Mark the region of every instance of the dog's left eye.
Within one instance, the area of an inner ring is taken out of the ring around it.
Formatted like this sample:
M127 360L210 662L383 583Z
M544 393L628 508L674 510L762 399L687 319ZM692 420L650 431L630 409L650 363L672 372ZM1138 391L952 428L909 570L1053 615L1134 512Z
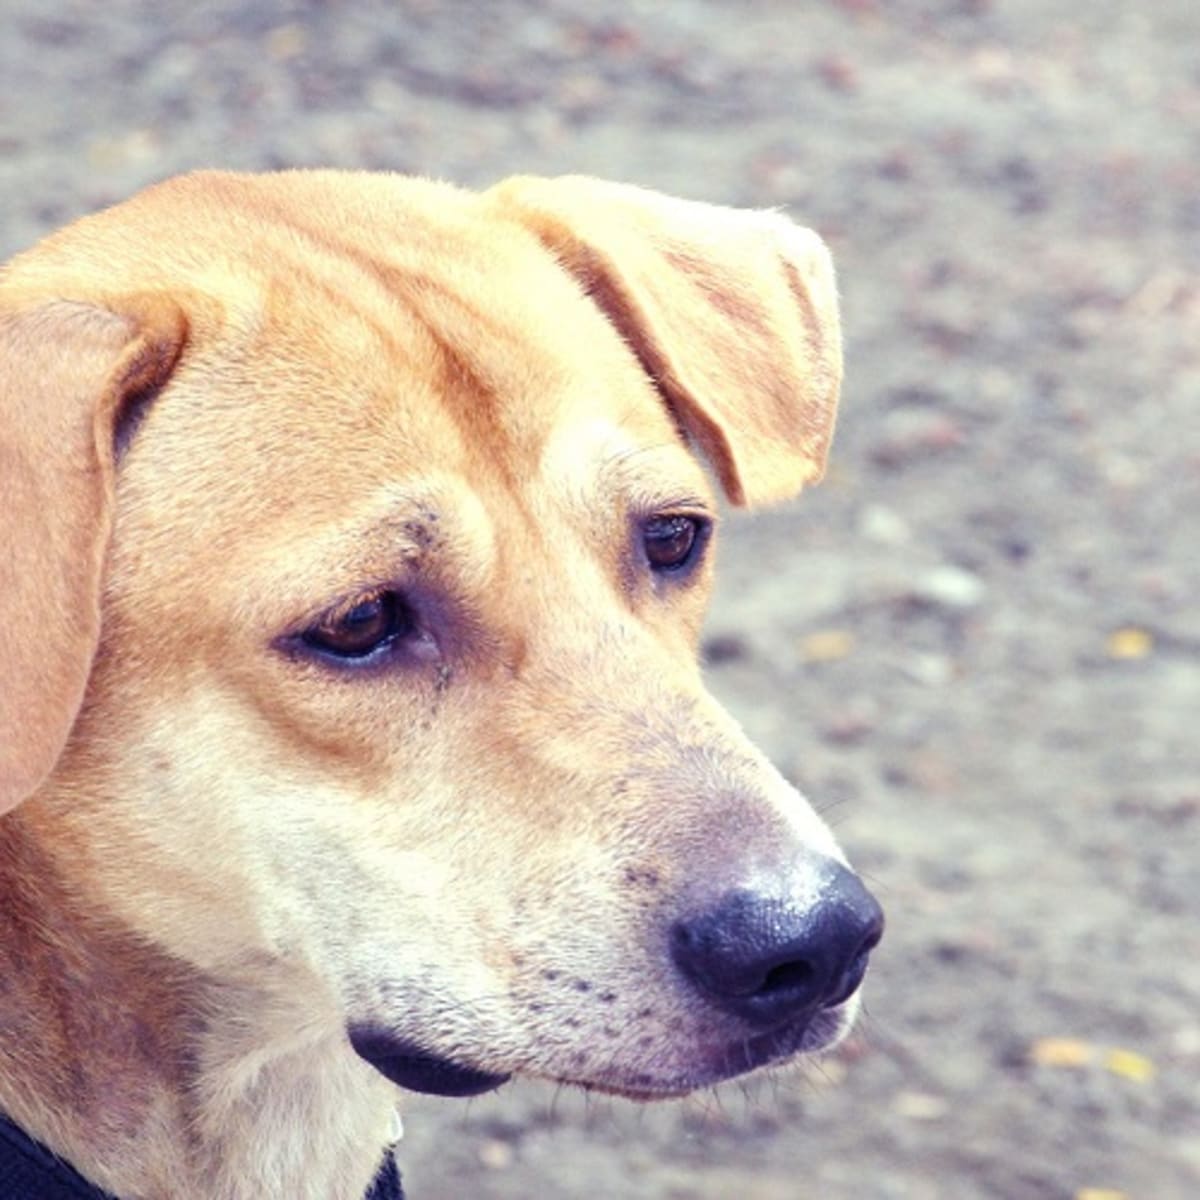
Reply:
M696 517L685 515L669 515L650 518L642 525L642 536L645 553L651 569L657 572L679 572L694 561L702 545L707 528L707 523Z
M413 620L411 612L403 598L394 591L379 591L356 598L352 603L329 614L301 636L308 646L340 659L355 660L365 659L413 630Z

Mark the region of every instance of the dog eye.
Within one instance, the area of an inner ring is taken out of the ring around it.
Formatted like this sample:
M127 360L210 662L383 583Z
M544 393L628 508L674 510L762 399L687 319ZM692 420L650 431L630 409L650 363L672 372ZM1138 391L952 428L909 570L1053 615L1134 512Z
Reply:
M646 556L652 570L660 572L671 572L680 571L691 563L699 550L707 524L698 518L684 515L650 517L642 527L643 544Z
M338 658L351 660L364 659L412 631L414 624L411 612L401 596L392 591L380 591L356 598L351 604L332 612L302 635L302 639L308 646Z

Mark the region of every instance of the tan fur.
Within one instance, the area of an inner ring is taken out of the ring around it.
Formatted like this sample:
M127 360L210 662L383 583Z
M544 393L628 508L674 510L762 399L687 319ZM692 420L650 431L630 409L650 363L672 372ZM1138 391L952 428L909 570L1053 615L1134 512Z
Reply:
M132 1200L359 1200L379 1159L396 1090L348 1047L346 1022L373 1019L461 1063L643 1096L675 1094L713 1082L725 1024L682 990L653 938L663 905L811 848L838 855L826 829L703 690L694 656L712 567L671 585L640 571L628 553L633 515L716 508L688 438L705 452L734 502L775 501L821 475L836 406L841 358L831 268L819 240L776 215L723 210L591 180L515 180L483 195L395 177L316 172L254 177L202 173L166 183L42 242L0 275L0 813L0 1023L0 1109L110 1191ZM404 664L354 672L296 653L294 639L331 609L386 583L414 592L430 623ZM814 1044L833 1041L853 1019L852 1001Z

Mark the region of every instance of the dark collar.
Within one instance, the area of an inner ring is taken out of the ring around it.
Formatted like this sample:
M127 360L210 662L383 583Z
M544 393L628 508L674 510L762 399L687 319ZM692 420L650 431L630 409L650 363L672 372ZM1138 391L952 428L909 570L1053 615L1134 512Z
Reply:
M116 1200L112 1196L87 1181L72 1168L26 1134L0 1113L0 1200ZM399 1173L391 1149L386 1152L380 1170L364 1200L404 1200Z
M73 1169L40 1144L33 1140L0 1113L0 1196L7 1200L114 1200L111 1196L88 1182Z
M386 1152L380 1169L364 1200L404 1200L400 1174L394 1158L393 1152L390 1147Z

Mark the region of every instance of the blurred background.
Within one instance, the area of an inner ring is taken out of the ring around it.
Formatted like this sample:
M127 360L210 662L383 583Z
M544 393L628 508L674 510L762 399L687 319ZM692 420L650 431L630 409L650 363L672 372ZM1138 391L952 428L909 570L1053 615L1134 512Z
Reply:
M720 588L706 644L711 685L830 820L887 905L891 926L868 979L868 1014L858 1035L817 1067L651 1109L520 1084L475 1102L414 1101L401 1157L412 1200L852 1200L1186 1200L1200 1195L1200 22L1197 0L812 0L541 0L286 3L56 0L41 5L0 0L0 258L64 221L199 164L256 169L319 164L418 172L481 186L510 173L586 171L731 205L780 206L829 240L840 268L849 368L831 475L791 508L727 521Z

